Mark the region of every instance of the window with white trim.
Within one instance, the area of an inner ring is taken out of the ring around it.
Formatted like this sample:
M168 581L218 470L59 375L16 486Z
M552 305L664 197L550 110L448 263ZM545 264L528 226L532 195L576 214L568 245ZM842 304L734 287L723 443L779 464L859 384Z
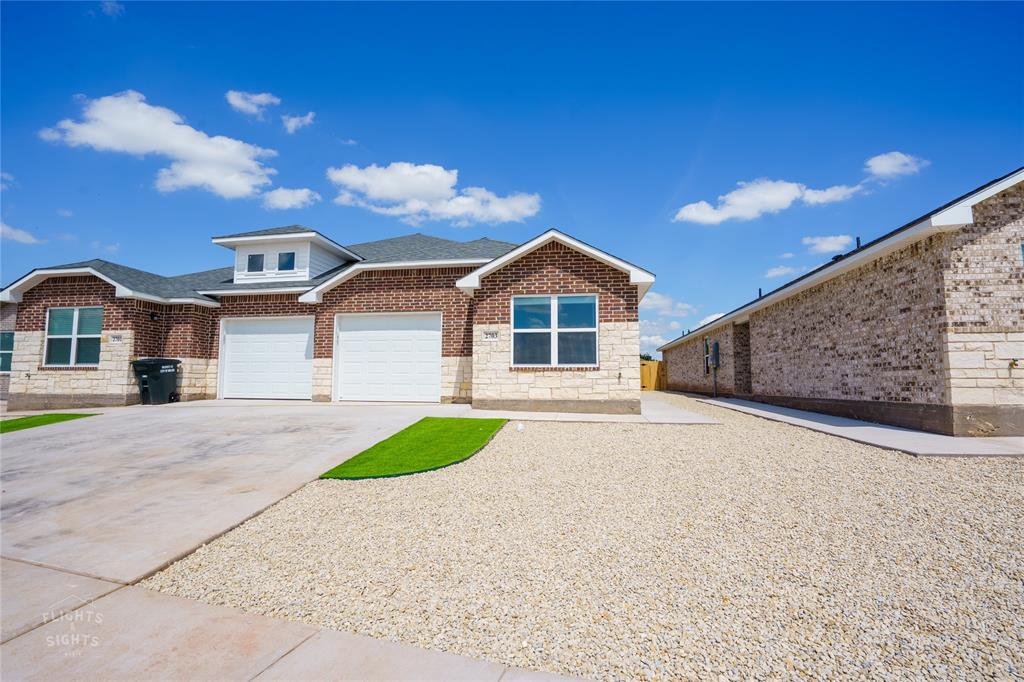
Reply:
M264 268L264 254L250 254L247 258L247 272L263 272Z
M293 250L292 252L282 252L278 253L278 271L291 271L295 270L295 258L296 254Z
M103 307L82 307L80 308L50 308L47 313L46 341L44 353L44 366L95 366L99 365L103 314Z
M0 332L0 373L9 373L11 369L14 340L14 332Z
M529 367L560 366L597 366L597 295L562 295L558 296L515 296L512 301L512 365Z

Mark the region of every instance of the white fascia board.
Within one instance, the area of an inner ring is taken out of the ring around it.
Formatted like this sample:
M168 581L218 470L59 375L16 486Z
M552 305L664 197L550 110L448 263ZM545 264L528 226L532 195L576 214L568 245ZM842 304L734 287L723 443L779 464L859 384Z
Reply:
M400 269L426 269L478 265L488 262L488 259L453 259L445 260L397 261L373 263L360 262L355 264L306 292L298 300L305 303L315 304L321 302L323 293L337 286L363 272L373 270Z
M268 242L295 240L308 240L328 250L337 253L355 262L364 261L363 257L314 231L305 232L241 237L232 237L212 238L212 243L224 246L228 248L262 242Z
M520 258L553 241L557 241L611 267L630 274L630 283L639 287L638 302L642 299L655 281L655 277L652 273L595 248L555 229L551 229L530 241L523 244L502 256L489 261L482 267L467 275L456 282L456 287L470 295L481 285L481 279Z
M117 282L109 277L90 267L75 268L47 269L35 270L12 284L0 293L0 301L16 303L22 301L22 294L33 287L51 277L92 275L115 287L115 297L141 300L165 304L184 304L199 305L209 307L220 307L217 302L191 298L166 298L135 291Z

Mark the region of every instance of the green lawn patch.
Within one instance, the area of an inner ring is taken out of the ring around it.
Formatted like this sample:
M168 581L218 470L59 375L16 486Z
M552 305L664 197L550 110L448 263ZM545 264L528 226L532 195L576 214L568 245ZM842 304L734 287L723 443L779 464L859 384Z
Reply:
M437 469L466 460L480 450L508 420L501 419L444 418L427 417L371 447L321 475L321 479L361 479L399 476Z
M6 433L56 423L78 419L91 416L96 416L94 414L60 413L50 413L37 415L0 420L0 433Z

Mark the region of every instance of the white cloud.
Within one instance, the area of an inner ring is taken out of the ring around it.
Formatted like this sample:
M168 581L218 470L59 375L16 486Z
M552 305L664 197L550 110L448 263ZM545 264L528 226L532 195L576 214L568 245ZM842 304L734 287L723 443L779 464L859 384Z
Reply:
M782 259L789 259L794 258L795 254L791 252L786 252L778 256Z
M68 242L77 241L78 237L74 234L66 232L61 232L56 235L57 240Z
M540 195L517 193L502 197L482 187L470 187L457 190L458 171L431 164L414 164L406 162L395 162L383 167L375 164L362 168L351 164L338 168L332 167L327 170L327 178L339 187L340 192L334 201L340 205L360 207L379 214L398 217L409 224L417 224L425 220L448 220L461 227L478 222L487 223L520 222L540 211Z
M738 188L718 197L716 206L704 200L685 205L679 209L673 218L673 222L690 222L707 225L716 225L729 220L752 220L767 214L773 214L789 208L798 201L811 206L823 205L847 200L867 190L867 183L916 173L930 162L900 152L890 152L872 157L865 162L865 170L869 177L856 184L841 184L821 189L812 189L801 183L763 178L737 183Z
M854 186L846 185L837 185L821 190L809 189L805 189L801 197L802 201L809 205L821 205L846 200L862 191L863 186L859 184Z
M169 109L148 104L141 93L131 90L89 101L84 104L82 121L62 120L55 127L41 130L39 136L45 140L63 143L73 147L90 147L98 151L113 151L143 156L151 154L170 158L171 165L159 171L155 185L160 192L168 192L193 187L203 188L225 198L248 197L258 193L259 188L270 183L275 170L263 165L258 159L276 156L276 152L224 136L210 136L184 123L180 115Z
M342 139L340 140L341 144L348 146L353 146L358 145L358 141L354 139L350 138L345 138L347 139Z
M853 237L846 235L833 235L829 236L810 236L802 238L801 243L809 247L807 252L819 254L841 252L846 250L853 242Z
M113 0L105 0L100 3L100 8L103 14L114 17L122 15L125 10L125 6L120 2Z
M648 311L662 317L684 317L696 313L696 307L687 303L675 301L671 296L652 291L648 292L640 304L640 309L644 311Z
M653 355L657 352L657 348L667 343L670 339L660 335L648 335L640 334L640 350L641 354L647 353Z
M70 218L73 216L73 212L71 210L62 208L58 208L56 211L57 215L64 218Z
M99 241L92 241L90 244L93 250L102 252L111 255L118 253L120 249L120 244L118 243L106 244Z
M307 188L295 189L277 188L262 195L264 208L273 210L305 208L321 200L321 196L316 192Z
M293 134L298 130L312 124L316 113L311 111L302 116L298 116L282 115L282 122L288 134Z
M768 269L765 273L765 278L777 278L787 276L798 272L795 268L787 266L779 266Z
M231 90L224 94L230 106L237 111L250 115L261 117L265 108L269 106L280 104L281 100L276 96L270 93L251 93L235 90Z
M12 241L24 244L28 244L32 245L45 243L44 241L37 238L28 231L12 227L3 222L0 222L0 237L4 240Z
M697 322L695 328L699 328L724 316L726 313L718 312L706 316Z
M10 188L16 184L15 177L11 174L7 172L0 172L0 190L5 190Z
M896 150L869 158L865 164L865 169L872 177L880 179L888 179L906 175L916 174L931 162Z

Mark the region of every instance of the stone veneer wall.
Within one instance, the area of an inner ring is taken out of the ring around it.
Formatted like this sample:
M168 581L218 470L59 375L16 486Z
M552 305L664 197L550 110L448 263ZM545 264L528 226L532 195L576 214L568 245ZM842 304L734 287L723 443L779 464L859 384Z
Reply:
M485 408L639 413L640 383L638 293L627 274L606 265L560 243L552 242L484 277L474 297L475 305L472 342L472 401L474 406ZM515 295L551 295L556 294L597 294L599 367L595 368L511 368L511 298ZM496 333L496 338L485 339L486 332Z
M946 304L949 380L956 432L968 435L1024 435L1024 251L1024 186L1023 182L975 205L973 224L949 235L943 282Z
M704 338L707 337L710 343L719 342L719 365L717 383L719 395L730 396L735 394L735 380L736 360L734 356L734 325L729 322L700 333L680 344L663 352L663 359L667 366L667 386L669 390L684 391L712 395L714 388L714 375L704 373Z
M13 332L15 329L17 310L17 304L11 303L0 303L0 331L7 332ZM6 401L8 397L10 380L10 373L0 373L0 401Z

